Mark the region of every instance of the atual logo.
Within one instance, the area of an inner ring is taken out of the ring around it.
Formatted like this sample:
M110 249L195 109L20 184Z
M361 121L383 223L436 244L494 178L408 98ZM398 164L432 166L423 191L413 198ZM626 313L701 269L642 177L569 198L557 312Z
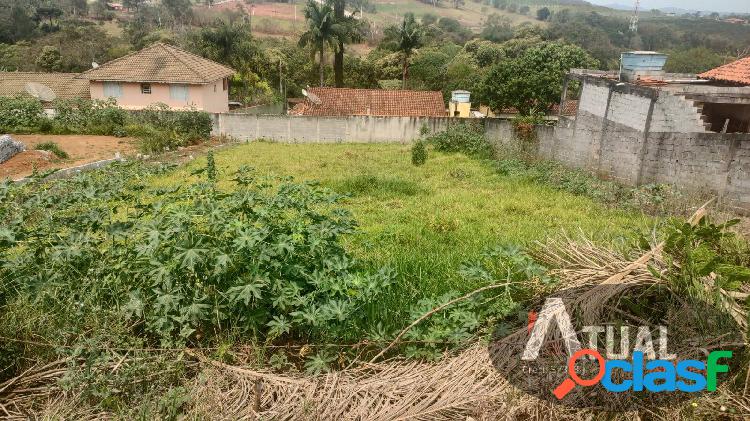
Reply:
M698 301L689 303L672 295L668 289L652 287L637 290L629 289L626 297L620 289L607 291L608 285L595 293L612 304L596 303L594 312L582 302L583 290L566 290L547 298L538 310L530 311L526 328L507 335L496 335L489 348L495 366L512 384L535 396L565 405L613 410L625 410L674 404L700 393L714 392L730 375L739 362L735 357L744 345L743 335L733 318L708 302Z

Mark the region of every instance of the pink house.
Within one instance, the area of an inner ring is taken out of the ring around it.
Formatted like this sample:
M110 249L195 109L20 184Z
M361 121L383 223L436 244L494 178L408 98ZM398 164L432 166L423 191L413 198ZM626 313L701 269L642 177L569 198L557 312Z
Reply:
M78 78L88 79L90 83L90 94L92 99L101 99L114 98L119 106L126 109L142 109L155 104L165 104L174 109L195 109L213 113L228 112L229 78L235 73L233 69L167 44L157 43L142 50L109 62L80 74Z

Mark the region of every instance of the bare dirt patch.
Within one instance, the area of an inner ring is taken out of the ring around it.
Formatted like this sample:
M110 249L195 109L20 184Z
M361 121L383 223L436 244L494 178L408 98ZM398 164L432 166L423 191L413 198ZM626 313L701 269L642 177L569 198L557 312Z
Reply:
M117 152L124 156L136 153L136 141L131 138L119 138L108 136L74 135L13 135L13 137L26 145L27 150L0 164L0 179L10 178L17 179L30 175L35 169L40 171L67 168L114 157ZM48 141L56 142L70 157L66 159L59 159L47 152L33 150L36 145Z

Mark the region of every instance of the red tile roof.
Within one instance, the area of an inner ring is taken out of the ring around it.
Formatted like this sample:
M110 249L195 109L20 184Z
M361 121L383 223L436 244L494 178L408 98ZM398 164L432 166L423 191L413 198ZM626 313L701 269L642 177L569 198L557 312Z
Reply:
M741 84L750 85L750 56L725 65L721 66L698 75L700 78Z
M168 83L202 84L208 84L220 79L230 77L236 72L232 69L223 65L164 43L156 43L139 51L124 56L82 73L79 77L85 79L100 81Z
M305 101L294 106L289 113L293 115L316 116L337 116L360 115L385 116L447 116L446 108L441 91L433 91L389 90L313 87L307 89L308 97Z
M56 95L60 99L90 98L89 81L77 79L78 74L72 73L51 73L29 72L0 72L0 96L28 95L25 89L28 83L38 83L49 87Z

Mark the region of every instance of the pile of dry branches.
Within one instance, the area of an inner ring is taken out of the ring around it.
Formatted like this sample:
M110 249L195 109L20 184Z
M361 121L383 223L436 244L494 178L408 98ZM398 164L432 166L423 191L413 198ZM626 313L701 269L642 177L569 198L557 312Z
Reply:
M201 364L200 374L185 382L191 399L180 410L190 418L225 419L277 419L281 420L320 419L394 420L406 419L444 420L467 419L544 419L592 419L600 415L588 410L562 407L530 396L510 385L494 367L485 344L478 341L467 349L432 363L395 359L382 362L362 363L351 369L315 376L299 374L280 374L225 364L208 358L196 350L187 353ZM579 304L594 316L603 311L609 297L598 295L597 285L631 285L662 282L646 267L664 268L665 264L660 256L661 244L634 260L590 242L563 239L547 243L536 252L538 258L555 269L554 275L563 281L563 287L591 286L590 292L579 297ZM63 363L59 361L28 372L0 386L0 411L6 415L19 417L108 418L107 414L87 411L73 395L64 393L55 383L64 374ZM732 408L737 419L750 417L750 396L723 389L716 394L706 395L680 408L654 410L648 413L608 414L609 419L638 419L642 416L659 419L679 419L712 418L729 415L726 410ZM731 305L740 311L741 307L728 295ZM702 209L692 221L702 217Z

